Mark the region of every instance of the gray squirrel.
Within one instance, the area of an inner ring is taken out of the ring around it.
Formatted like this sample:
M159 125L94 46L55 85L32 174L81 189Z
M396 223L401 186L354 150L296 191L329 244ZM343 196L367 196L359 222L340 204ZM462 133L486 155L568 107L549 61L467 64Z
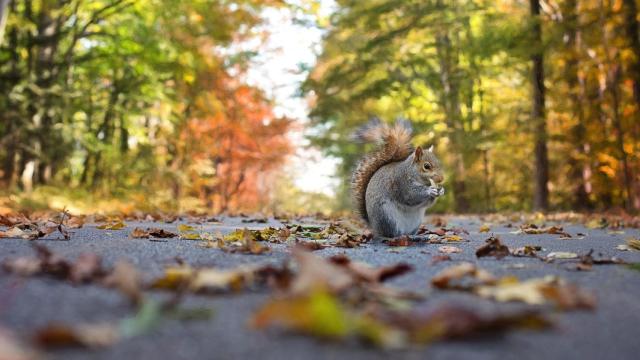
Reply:
M366 155L358 164L352 178L351 187L353 200L357 213L368 223L375 236L390 238L406 235L414 235L418 230L427 208L431 207L440 196L444 195L444 189L441 185L444 180L443 170L439 161L433 151L433 145L427 151L418 146L414 149L411 143L412 129L408 122L400 120L392 126L382 123L379 119L375 119L356 133L356 139L366 142L375 142L380 145L378 149Z

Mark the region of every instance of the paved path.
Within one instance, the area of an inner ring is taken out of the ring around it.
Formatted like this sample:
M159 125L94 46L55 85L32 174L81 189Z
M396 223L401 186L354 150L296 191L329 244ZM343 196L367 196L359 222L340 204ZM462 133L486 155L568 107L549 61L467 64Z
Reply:
M253 311L268 298L268 292L247 292L218 296L188 295L184 305L210 307L216 312L210 320L189 322L169 321L150 333L99 350L69 349L49 353L53 359L363 359L369 360L386 358L409 359L637 359L640 353L640 273L620 265L601 265L588 272L568 271L566 262L545 263L536 259L507 257L501 260L490 258L475 259L475 251L490 234L477 232L482 222L476 218L453 218L447 227L460 226L468 230L470 242L456 243L464 252L450 255L454 261L465 260L471 261L499 276L515 275L522 279L554 274L595 292L599 301L596 310L551 314L558 325L556 329L541 332L513 331L503 335L437 343L427 347L398 351L371 349L357 343L342 344L321 342L315 339L272 331L262 332L250 329L245 325ZM30 278L24 281L12 275L0 273L0 325L14 330L25 337L51 321L69 323L106 321L121 318L131 313L131 308L123 297L114 291L97 286L75 286L50 278ZM177 223L130 223L126 229L114 231L97 230L91 223L75 231L70 241L37 240L68 259L85 252L94 252L102 256L107 266L122 258L129 258L149 279L161 274L164 266L178 256L191 265L231 267L246 263L281 262L288 257L288 247L274 244L271 253L260 255L232 254L200 247L197 241L171 239L164 243L127 237L134 226L154 226L176 231ZM509 305L490 302L467 294L428 290L429 278L453 262L442 262L431 266L431 257L437 254L438 245L422 244L392 251L385 244L368 244L356 249L329 248L314 252L323 256L344 253L353 259L376 265L387 265L402 261L413 265L415 270L390 282L393 286L429 292L427 303L455 301L487 308ZM519 235L510 233L515 229L493 224L490 230L511 248L527 244L540 245L545 249L541 254L556 251L586 252L591 249L606 256L616 256L628 262L640 262L640 252L624 252L615 249L628 237L640 237L638 229L625 229L624 234L601 230L591 230L578 225L564 226L570 234L585 233L584 239L560 240L557 235ZM33 254L30 241L15 239L0 239L0 260ZM224 219L225 225L206 225L203 229L227 231L245 226L239 219ZM157 298L167 297L162 293L153 293ZM273 222L258 226L279 225Z

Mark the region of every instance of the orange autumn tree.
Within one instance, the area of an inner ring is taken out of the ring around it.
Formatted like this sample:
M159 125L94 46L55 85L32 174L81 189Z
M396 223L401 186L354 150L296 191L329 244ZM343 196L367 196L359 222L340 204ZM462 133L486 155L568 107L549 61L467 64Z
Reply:
M195 99L191 113L180 135L184 150L183 154L189 164L187 172L190 194L204 201L208 208L216 212L235 211L252 211L260 209L267 205L268 194L272 189L273 171L279 168L292 151L287 135L292 122L285 118L279 118L274 115L272 105L261 90L243 83L240 76L230 76L227 71L210 68L208 73L198 75L198 81L203 90Z
M242 0L233 7L218 3L205 2L196 4L177 2L176 16L168 15L163 18L164 27L179 50L177 60L180 65L174 72L175 97L180 105L171 111L176 135L168 144L173 193L175 199L195 197L211 212L259 210L267 205L267 195L270 190L272 173L282 165L292 149L286 137L292 121L274 116L271 103L262 90L246 83L246 72L252 57L251 52L244 52L239 44L255 38L267 38L255 26L261 23L260 9L271 6L281 6L281 1Z

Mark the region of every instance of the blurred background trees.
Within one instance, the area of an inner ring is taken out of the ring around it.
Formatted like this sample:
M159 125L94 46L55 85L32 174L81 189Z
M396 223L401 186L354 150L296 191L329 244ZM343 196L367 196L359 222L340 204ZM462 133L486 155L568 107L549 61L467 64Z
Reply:
M312 98L311 123L315 130L313 141L330 155L343 159L339 172L346 179L364 148L350 140L351 132L375 114L391 120L397 117L409 118L416 125L416 145L434 144L445 163L452 195L438 205L442 209L462 212L513 209L572 209L583 210L621 208L636 212L640 207L640 111L638 78L640 62L637 3L633 0L500 1L382 0L363 1L340 0L331 20L319 59L304 85L305 92Z
M640 209L640 44L637 0L336 0L331 16L318 15L314 25L326 31L315 64L301 64L300 70L308 74L300 92L309 102L309 120L276 116L274 99L245 79L256 54L239 45L247 41L261 41L269 36L262 14L267 9L284 7L314 15L321 0L188 0L1 0L0 43L0 183L15 194L54 185L58 189L78 189L111 198L136 193L140 204L163 198L171 207L186 198L213 212L291 209L312 212L320 208L347 209L348 179L355 163L368 148L351 140L351 133L375 114L390 121L400 116L412 120L416 130L415 145L434 144L446 167L449 193L438 205L438 211L569 210ZM294 148L288 133L301 126L323 154L340 160L337 175L341 180L334 199L318 194L305 194L295 188L295 175L281 172Z
M3 44L0 50L0 176L5 187L29 191L36 186L59 183L64 188L85 188L110 196L139 190L173 199L188 196L198 198L212 211L224 211L241 203L250 205L242 208L259 209L270 191L268 172L280 165L291 151L286 136L291 121L273 116L271 103L260 89L248 85L242 80L250 54L231 48L234 44L259 35L255 31L262 7L282 5L275 1L246 0L232 3L209 0L188 1L172 0L11 0L7 8L9 13Z

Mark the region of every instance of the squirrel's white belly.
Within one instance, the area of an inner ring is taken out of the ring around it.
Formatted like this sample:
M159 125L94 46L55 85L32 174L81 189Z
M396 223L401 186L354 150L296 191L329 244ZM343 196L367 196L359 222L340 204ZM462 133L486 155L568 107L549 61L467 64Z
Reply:
M389 218L395 220L396 229L402 234L412 234L420 225L423 219L425 211L427 207L425 206L412 207L394 204L386 204L386 212Z

